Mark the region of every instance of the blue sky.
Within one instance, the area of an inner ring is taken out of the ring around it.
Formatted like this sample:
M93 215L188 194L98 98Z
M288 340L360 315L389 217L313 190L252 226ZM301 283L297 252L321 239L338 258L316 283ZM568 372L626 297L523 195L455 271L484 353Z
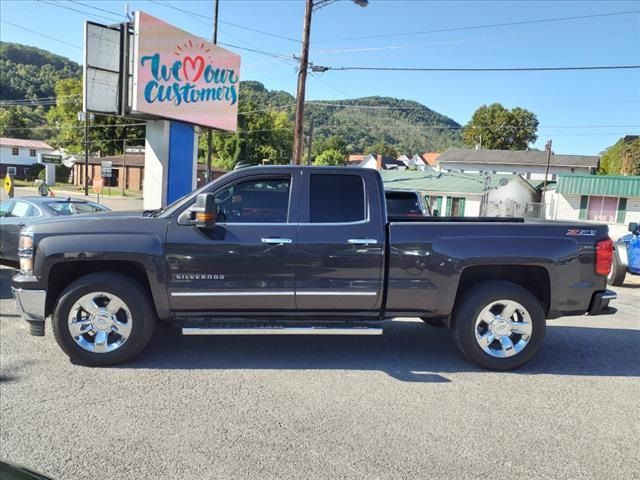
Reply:
M425 33L419 32L551 18L640 10L640 1L488 2L372 0L366 9L344 0L315 11L312 26L310 60L317 64L333 66L458 67L514 67L640 64L640 13L544 23ZM535 112L540 122L538 149L551 137L556 153L575 154L597 154L625 134L640 133L640 70L576 72L467 73L331 71L308 78L307 99L337 99L376 95L416 100L464 125L479 105L499 102L509 108L520 106ZM125 2L84 0L62 1L1 0L0 19L25 28L0 22L0 39L36 46L81 62L83 19L112 24L123 20ZM300 54L304 2L300 0L268 1L220 0L219 42L263 50L287 57ZM181 1L128 1L131 10L143 10L192 33L210 39L213 0ZM261 81L267 88L295 92L296 79L295 64L290 60L237 50L242 56L242 78ZM372 114L371 122L384 122L383 111ZM171 9L168 5L187 10L190 14ZM268 35L250 29L273 33Z

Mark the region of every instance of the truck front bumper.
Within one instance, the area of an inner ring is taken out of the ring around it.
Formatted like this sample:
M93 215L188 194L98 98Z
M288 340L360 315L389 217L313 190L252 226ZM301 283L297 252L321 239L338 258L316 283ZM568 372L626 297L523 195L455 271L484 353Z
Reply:
M17 308L21 317L29 323L30 327L30 333L35 336L44 336L45 314L46 290L39 290L19 289L12 287L12 293L16 302Z
M610 315L616 313L617 309L609 306L609 302L617 298L616 292L609 290L605 290L603 291L599 291L593 294L590 306L588 312L589 315Z

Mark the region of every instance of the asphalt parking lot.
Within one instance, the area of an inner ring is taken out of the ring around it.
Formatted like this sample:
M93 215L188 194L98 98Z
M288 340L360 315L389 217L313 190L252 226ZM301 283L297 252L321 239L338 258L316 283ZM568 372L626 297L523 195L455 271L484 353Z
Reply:
M29 337L27 326L18 316L9 291L12 269L0 268L0 457L32 467L57 479L112 479L425 478L639 479L640 407L640 284L637 278L619 289L616 316L567 318L551 321L543 350L528 366L512 374L481 371L463 360L447 333L409 319L390 323L382 337L181 337L170 330L159 329L149 348L133 363L117 368L88 368L71 365L55 343L49 328L45 338Z

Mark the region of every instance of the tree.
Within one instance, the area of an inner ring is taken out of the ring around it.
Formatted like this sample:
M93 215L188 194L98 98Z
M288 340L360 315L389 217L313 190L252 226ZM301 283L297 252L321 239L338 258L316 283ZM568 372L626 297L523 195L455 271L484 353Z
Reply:
M340 151L333 149L328 149L323 152L314 159L314 165L335 166L340 166L344 165L345 156Z
M212 164L217 167L229 170L234 168L237 163L242 162L255 165L263 163L274 164L286 164L290 162L292 154L293 138L293 124L286 113L274 110L269 111L259 108L254 102L240 99L238 123L238 129L235 134L225 133L213 133ZM206 135L202 135L199 144L199 157L206 161Z
M384 157L390 157L394 159L398 157L398 152L395 147L383 141L378 141L371 146L365 149L363 153L366 155L370 154L374 155L380 154Z
M472 116L471 121L464 127L463 136L464 143L471 146L481 144L481 148L501 150L525 150L529 144L537 140L538 121L536 115L529 111L519 107L515 107L511 110L507 109L497 102L488 106L483 105L476 110Z
M601 153L601 159L598 173L606 175L640 175L640 138L630 142L625 142L623 137L617 142Z
M56 97L56 105L47 112L46 119L53 133L50 139L52 146L64 148L71 153L81 153L85 151L84 128L84 122L77 120L77 113L82 110L82 83L80 79L71 78L57 81L55 89ZM114 155L122 152L123 140L127 139L130 145L138 145L145 139L144 126L133 126L132 124L141 122L114 116L96 115L94 120L89 129L89 151L94 152L100 151L102 155Z

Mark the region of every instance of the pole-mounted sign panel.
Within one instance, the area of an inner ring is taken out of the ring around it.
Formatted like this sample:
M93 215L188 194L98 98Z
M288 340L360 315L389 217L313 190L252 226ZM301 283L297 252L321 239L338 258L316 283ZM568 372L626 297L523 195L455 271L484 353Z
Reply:
M112 161L102 161L101 164L101 176L104 177L111 178L112 176Z
M41 154L41 162L44 164L54 164L58 165L61 164L62 158L62 156L57 154Z
M229 131L236 131L240 74L240 56L173 26L143 12L135 12L134 33L132 112L143 114Z

